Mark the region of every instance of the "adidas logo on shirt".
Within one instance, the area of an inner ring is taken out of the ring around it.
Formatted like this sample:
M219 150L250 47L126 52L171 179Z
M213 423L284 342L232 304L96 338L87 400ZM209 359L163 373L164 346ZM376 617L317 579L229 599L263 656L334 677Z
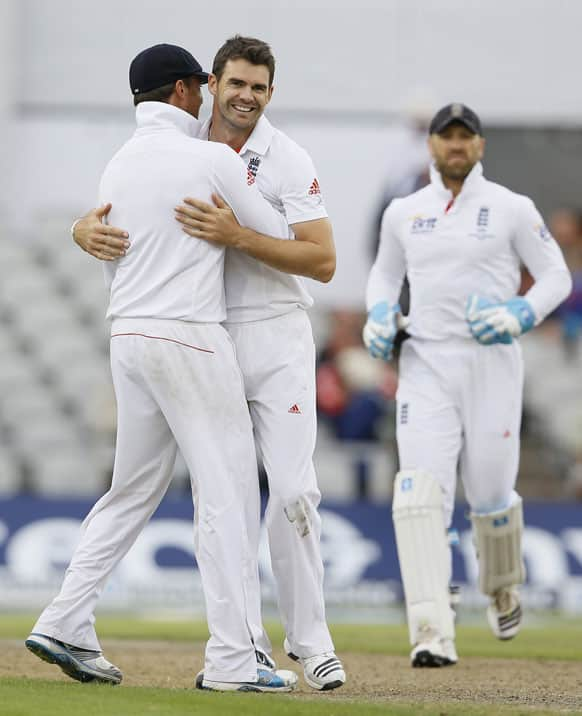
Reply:
M308 194L310 195L314 195L321 194L320 186L318 181L316 177L312 183L309 190Z

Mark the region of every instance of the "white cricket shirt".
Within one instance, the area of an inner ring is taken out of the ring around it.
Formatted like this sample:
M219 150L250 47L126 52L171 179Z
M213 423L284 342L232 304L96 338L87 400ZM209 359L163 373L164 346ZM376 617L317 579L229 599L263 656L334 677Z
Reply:
M435 340L470 336L465 317L466 301L473 292L499 303L516 296L520 283L520 262L524 263L536 281L525 297L533 308L537 324L567 296L571 289L571 278L560 249L550 234L532 200L484 178L480 162L472 169L454 203L451 191L446 188L436 167L431 167L431 184L405 198L393 200L384 213L378 255L369 277L366 300L368 309L380 301L397 303L405 273L408 277L411 298L409 334L417 338Z
M111 202L113 207L107 220L112 224L128 230L131 245L125 257L104 264L106 280L110 288L110 300L107 317L141 318L147 317L198 322L222 322L226 316L224 289L224 249L186 235L174 217L174 208L188 195L210 203L213 191L220 194L229 204L242 225L276 237L284 237L287 233L286 222L261 196L256 187L247 181L247 173L236 154L225 145L202 141L195 137L200 129L199 121L184 111L164 102L143 102L136 109L137 129L132 138L119 150L106 167L100 183L100 203Z
M238 154L246 166L247 180L250 185L256 185L263 196L281 215L289 226L288 238L294 240L292 224L325 218L327 214L313 162L305 150L279 130L273 127L266 117L262 116ZM277 270L235 249L228 249L226 257L225 278L227 309L227 321L234 323L259 320L283 314L297 307L308 308L314 303L306 288L304 278ZM202 127L199 137L207 140L210 125L210 119Z

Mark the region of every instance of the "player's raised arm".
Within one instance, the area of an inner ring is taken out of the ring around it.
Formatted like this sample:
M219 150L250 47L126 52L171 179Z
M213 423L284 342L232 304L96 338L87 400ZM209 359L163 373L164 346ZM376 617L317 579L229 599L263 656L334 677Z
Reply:
M185 232L192 236L242 251L248 255L280 271L309 277L324 282L331 280L335 271L335 251L331 222L326 218L316 219L291 225L296 241L291 241L286 238L276 238L240 225L230 207L218 196L214 196L215 207L192 198L184 198L184 204L176 209L176 217L182 224Z
M290 235L286 225L284 235L262 232L250 225L237 226L235 218L221 199L227 199L223 196L215 198L216 207L210 207L188 197L177 213L177 218L183 225L186 233L218 244L233 247L281 272L309 277L322 282L328 282L334 276L336 260L332 226L327 216L314 166L308 154L298 145L286 143L285 161L281 161L281 178L277 191L286 224L291 227L295 241L289 241Z
M105 261L112 261L125 254L130 245L127 232L122 229L108 225L104 223L112 205L108 203L91 210L81 218L74 222L71 231L75 243L82 249L96 258Z

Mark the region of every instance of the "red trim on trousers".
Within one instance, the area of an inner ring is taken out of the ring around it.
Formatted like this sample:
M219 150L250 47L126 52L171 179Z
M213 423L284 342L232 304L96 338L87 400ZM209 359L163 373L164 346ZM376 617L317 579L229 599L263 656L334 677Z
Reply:
M146 334L130 332L131 333L124 333L112 334L111 337L136 336L165 341L169 342L186 347L205 353L214 354L214 351L187 344L183 342L176 340L164 337L155 336L151 336Z

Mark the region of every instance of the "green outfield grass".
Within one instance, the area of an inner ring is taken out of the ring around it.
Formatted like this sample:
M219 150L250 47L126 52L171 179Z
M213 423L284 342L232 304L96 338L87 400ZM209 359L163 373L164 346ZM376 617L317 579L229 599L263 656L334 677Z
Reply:
M424 716L473 716L547 714L554 712L496 705L474 706L467 704L409 705L394 703L359 703L341 699L340 694L315 698L300 698L290 695L234 694L201 693L196 691L129 687L117 688L101 685L87 685L23 679L0 679L0 713L4 716L31 716L38 713L44 716L58 716L77 714L85 716L230 716L336 716L374 716L378 714L389 714L393 716L413 716L418 713Z
M465 656L500 658L515 658L573 660L582 660L582 621L549 616L545 620L525 625L518 638L513 641L502 643L492 638L489 630L485 625L479 626L459 624L457 630L457 643L459 651ZM97 617L97 628L100 638L137 639L204 642L208 636L206 624L200 621L173 621L150 618L140 618L113 616ZM337 624L331 628L337 652L381 653L391 655L408 655L410 649L405 625ZM9 615L0 615L0 638L25 639L35 621L35 617L17 614ZM274 644L282 645L284 634L279 624L268 623L267 628Z
M85 716L231 716L363 716L379 714L398 716L472 716L549 714L557 711L494 704L444 703L410 704L374 699L353 701L339 691L328 694L301 695L210 694L188 689L149 688L124 686L119 688L10 677L0 679L0 715L5 716L60 716L79 713ZM502 658L580 660L582 673L582 623L549 617L526 626L515 641L503 644L492 638L487 626L459 625L457 643L463 656ZM203 642L207 637L206 624L198 621L181 621L113 616L101 616L96 622L101 639L136 639ZM402 625L339 625L331 627L338 653L369 653L408 656L409 648L406 630ZM34 623L34 616L0 614L0 639L25 639ZM279 625L269 624L268 629L274 644L281 645L284 635Z

